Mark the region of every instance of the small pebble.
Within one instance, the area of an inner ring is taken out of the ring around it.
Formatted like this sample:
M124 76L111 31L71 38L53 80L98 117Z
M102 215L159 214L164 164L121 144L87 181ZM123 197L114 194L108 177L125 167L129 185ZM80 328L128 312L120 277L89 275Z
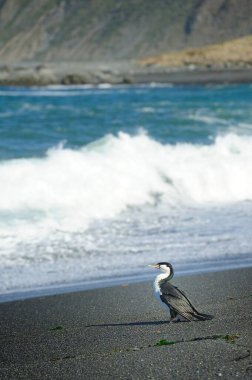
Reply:
M135 347L131 349L134 351L137 351L141 349L137 347Z

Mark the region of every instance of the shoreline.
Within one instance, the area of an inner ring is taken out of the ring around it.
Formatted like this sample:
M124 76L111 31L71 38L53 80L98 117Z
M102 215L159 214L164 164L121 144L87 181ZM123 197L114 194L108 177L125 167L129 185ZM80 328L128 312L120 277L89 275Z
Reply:
M46 63L32 62L16 64L6 64L0 66L0 86L18 86L22 87L60 85L97 85L101 84L122 85L131 85L157 83L180 85L209 84L223 84L252 83L252 67L214 67L210 68L202 67L169 68L153 65L148 65L144 66L134 61L123 61L121 62L91 62L87 63L73 62L68 63L66 62L59 63L51 62Z
M1 379L42 379L46 378L77 379L89 378L94 379L165 379L169 378L184 379L215 379L219 377L226 379L250 379L252 370L251 359L251 345L252 337L251 324L252 268L246 268L191 276L175 277L172 282L187 294L194 306L202 312L214 315L214 319L209 321L170 323L167 311L161 307L153 295L152 282L148 282L31 299L1 304L1 358L0 375Z
M12 290L5 293L0 293L0 304L7 302L12 302L31 299L40 297L53 296L64 294L68 294L73 292L93 290L125 285L141 283L147 281L151 281L153 278L153 270L147 270L142 273L125 275L112 278L111 277L107 277L96 280L92 280L61 284L51 284L47 286L37 287L32 289ZM252 267L252 259L248 258L245 260L240 261L238 260L220 261L209 263L204 262L199 265L194 263L181 265L176 265L176 277L193 276L199 274L205 274L231 270L235 268L244 269Z

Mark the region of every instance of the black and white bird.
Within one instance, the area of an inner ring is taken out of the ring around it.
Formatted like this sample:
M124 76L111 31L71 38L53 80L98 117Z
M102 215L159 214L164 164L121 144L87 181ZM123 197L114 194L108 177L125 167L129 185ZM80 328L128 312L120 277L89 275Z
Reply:
M185 294L185 293L180 290L169 282L172 278L174 274L173 268L171 264L167 262L160 262L150 266L159 269L163 272L156 277L154 284L155 294L157 298L161 301L163 305L167 305L170 311L171 319L172 322L180 321L207 320L211 320L213 316L201 313L197 311Z

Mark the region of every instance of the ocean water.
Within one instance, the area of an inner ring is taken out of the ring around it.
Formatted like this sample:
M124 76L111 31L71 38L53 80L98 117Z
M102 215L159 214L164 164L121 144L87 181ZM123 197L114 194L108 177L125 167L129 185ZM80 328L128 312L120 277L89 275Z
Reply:
M252 85L201 86L163 86L159 85L119 87L105 85L98 87L87 86L77 87L17 88L0 88L0 294L23 290L108 279L148 273L147 264L160 261L171 261L178 270L213 270L225 267L246 266L252 263Z

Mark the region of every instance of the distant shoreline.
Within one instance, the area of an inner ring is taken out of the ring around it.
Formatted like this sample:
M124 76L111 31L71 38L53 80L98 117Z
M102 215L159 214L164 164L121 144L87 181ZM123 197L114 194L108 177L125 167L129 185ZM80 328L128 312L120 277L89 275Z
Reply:
M220 70L183 70L171 72L155 73L142 73L136 74L135 78L137 83L150 83L152 82L177 84L181 85L204 84L231 84L248 83L252 83L252 69L238 69L224 70L218 69Z
M116 277L103 278L95 280L86 281L61 284L50 285L36 288L15 290L0 294L0 303L13 302L20 300L30 299L40 297L72 293L72 292L93 290L117 286L121 286L124 284L134 284L141 283L145 281L151 281L153 278L153 272L145 271L142 273L136 274L132 274ZM252 268L252 259L242 260L235 259L237 260L223 261L219 260L211 263L207 262L195 264L186 264L177 266L176 275L177 277L181 277L202 274L212 273L237 269L244 269Z
M24 63L13 65L4 65L0 66L0 86L22 86L26 87L35 86L60 85L81 85L86 84L97 85L101 84L122 85L160 83L164 83L177 85L212 84L227 84L252 83L252 68L241 68L237 67L223 68L210 68L192 67L175 69L152 65L148 66L144 66L132 61L127 61L123 62L114 62L66 63Z

